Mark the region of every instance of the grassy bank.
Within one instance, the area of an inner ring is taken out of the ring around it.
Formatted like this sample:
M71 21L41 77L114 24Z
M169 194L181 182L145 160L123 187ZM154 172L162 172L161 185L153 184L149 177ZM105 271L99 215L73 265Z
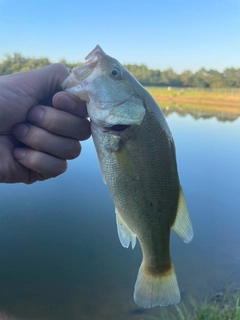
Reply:
M182 303L175 307L177 311L171 314L164 310L163 313L159 318L159 320L163 319L166 320L240 320L240 293L219 293L211 297L210 297L203 302L199 302L195 300L190 299L188 307Z
M171 108L184 108L190 110L196 110L208 114L215 114L219 113L223 114L227 114L233 117L237 117L240 116L240 92L221 92L201 91L177 89L171 88L171 90L158 88L159 87L147 87L147 89L161 106Z

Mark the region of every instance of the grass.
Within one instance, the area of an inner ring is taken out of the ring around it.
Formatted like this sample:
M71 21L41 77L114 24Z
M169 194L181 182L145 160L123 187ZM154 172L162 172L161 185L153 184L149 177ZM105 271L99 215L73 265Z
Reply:
M184 89L177 89L171 88L171 90L154 87L147 87L147 89L155 99L160 106L164 108L174 109L185 109L189 111L193 110L198 111L205 114L213 115L218 114L227 115L231 118L235 118L240 116L240 92L236 91L229 92L203 91L199 91Z
M156 317L155 320L162 320L160 319L169 320L240 320L240 294L226 294L220 293L200 303L196 300L190 299L188 308L184 303L180 303L179 306L175 306L176 310L176 314L170 314L165 310L163 311L163 315L159 318Z

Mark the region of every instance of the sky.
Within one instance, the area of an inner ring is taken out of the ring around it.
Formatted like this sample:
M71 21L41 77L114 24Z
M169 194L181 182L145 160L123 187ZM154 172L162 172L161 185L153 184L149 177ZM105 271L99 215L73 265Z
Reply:
M47 57L52 62L57 62L63 58L70 62L83 62L86 55L98 44L109 55L117 59L123 64L144 64L149 68L164 70L171 68L178 73L188 70L195 72L201 68L214 69L220 72L229 67L240 68L240 0L88 0L71 0L65 1L57 0L0 0L0 61L4 59L4 54L12 54L17 51L26 57Z

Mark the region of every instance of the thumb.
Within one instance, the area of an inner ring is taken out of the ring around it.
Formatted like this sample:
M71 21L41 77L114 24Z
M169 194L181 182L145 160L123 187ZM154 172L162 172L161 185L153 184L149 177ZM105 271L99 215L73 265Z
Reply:
M38 101L40 101L46 98L54 95L57 91L61 90L61 85L64 80L68 77L69 73L68 69L62 64L58 63L53 64L21 74L20 73L21 80L25 79L25 84L28 88L28 94L34 98Z
M61 90L61 85L64 80L69 74L67 68L61 64L52 64L45 67L27 72L22 72L10 75L0 77L0 117L1 125L0 132L8 132L14 124L25 121L27 113L31 107L40 103L40 101L46 101L51 100L52 97L56 92Z

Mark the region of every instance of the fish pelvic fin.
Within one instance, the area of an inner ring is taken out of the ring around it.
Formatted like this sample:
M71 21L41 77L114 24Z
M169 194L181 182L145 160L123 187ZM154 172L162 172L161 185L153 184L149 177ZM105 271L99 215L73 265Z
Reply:
M192 240L193 236L193 230L189 215L187 206L185 198L181 187L180 189L178 207L176 218L173 225L172 226L173 229L185 243L189 243Z
M115 207L116 216L117 228L119 239L123 247L128 248L131 242L131 244L133 250L136 244L136 236L129 228L121 216L116 208Z
M151 273L146 270L144 262L142 262L138 274L134 290L134 300L137 305L143 308L149 308L157 306L163 306L174 305L180 302L180 293L175 272L174 267L171 263L170 269L163 273Z

